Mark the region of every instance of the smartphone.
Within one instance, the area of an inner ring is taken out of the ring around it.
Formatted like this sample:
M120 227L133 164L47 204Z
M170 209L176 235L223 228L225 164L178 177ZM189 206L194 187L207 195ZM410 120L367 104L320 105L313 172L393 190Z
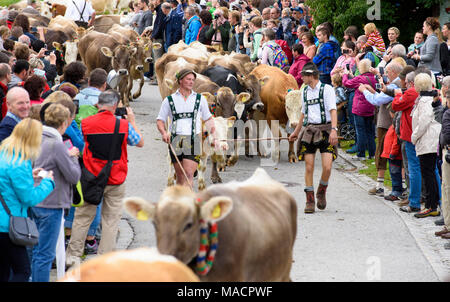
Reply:
M44 170L42 170L38 173L38 177L45 178L47 177L49 172Z
M379 71L381 75L384 75L384 68L383 67L379 67Z
M68 150L69 150L74 147L73 146L73 145L71 141L69 140L65 140L64 143Z
M350 64L346 64L346 69L350 71Z
M127 113L127 111L125 107L119 107L117 109L116 107L115 115L117 116L121 116L119 117L126 118L124 117Z

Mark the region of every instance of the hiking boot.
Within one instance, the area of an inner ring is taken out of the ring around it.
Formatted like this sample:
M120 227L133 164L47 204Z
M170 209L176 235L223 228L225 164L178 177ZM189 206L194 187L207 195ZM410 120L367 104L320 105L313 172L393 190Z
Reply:
M315 204L314 191L305 191L306 195L306 206L304 210L304 213L314 213L315 211Z
M417 218L423 218L431 216L440 216L440 212L436 209L426 209L426 208L424 209L418 213L417 213L413 215Z
M445 226L441 231L435 232L435 236L436 236L438 237L443 235L444 234L450 233L450 232Z
M374 187L368 191L369 195L375 195L379 196L384 197L384 188L378 188Z
M435 225L440 226L441 226L445 225L444 218L442 218L434 221Z
M400 211L408 213L417 212L421 211L420 210L420 208L417 208L413 207L406 205L408 206L404 206L400 207Z
M85 243L85 249L84 253L87 255L97 254L98 246L98 242L94 238L93 243L89 243L87 240Z
M324 210L326 207L326 193L327 185L325 185L319 184L316 195L317 201L317 208L321 210Z

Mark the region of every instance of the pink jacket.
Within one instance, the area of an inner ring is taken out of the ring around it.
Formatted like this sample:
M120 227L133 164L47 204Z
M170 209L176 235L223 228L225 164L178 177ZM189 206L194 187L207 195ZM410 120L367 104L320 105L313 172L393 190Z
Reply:
M299 88L302 86L303 82L301 75L301 72L305 64L309 62L310 60L311 59L304 54L303 54L298 57L294 59L294 63L291 66L289 70L289 74L290 74L296 79Z
M343 74L343 83L344 87L348 88L355 89L355 93L353 101L352 109L352 113L356 115L365 117L369 116L373 116L375 113L375 107L367 101L363 93L358 90L360 84L370 84L375 90L375 85L376 81L375 76L371 73L367 73L357 76L352 79L349 79L347 74ZM367 76L370 80L370 83L367 79Z

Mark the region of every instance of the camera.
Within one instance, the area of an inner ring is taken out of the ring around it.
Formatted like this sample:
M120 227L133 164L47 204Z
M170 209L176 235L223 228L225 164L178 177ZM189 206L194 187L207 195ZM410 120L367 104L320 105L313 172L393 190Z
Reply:
M116 116L120 116L121 118L125 118L125 116L127 113L127 111L125 107L119 107L117 108L116 109L115 114Z
M350 49L343 49L342 52L344 54L349 54L350 53Z
M380 91L381 89L382 88L380 83L376 83L375 86L375 90Z
M434 90L430 91L422 91L420 92L420 96L426 96L437 97L438 95L438 90Z
M350 71L350 64L346 64L346 69Z

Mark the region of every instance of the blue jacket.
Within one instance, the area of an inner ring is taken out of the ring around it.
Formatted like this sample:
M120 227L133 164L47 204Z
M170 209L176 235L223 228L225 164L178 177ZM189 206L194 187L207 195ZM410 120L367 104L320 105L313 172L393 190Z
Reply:
M201 26L200 18L197 16L193 16L187 23L186 25L185 42L188 45L194 41L196 41L197 36L200 28Z
M0 143L6 138L10 136L14 128L17 124L18 122L10 116L6 115L0 123Z
M0 153L0 191L5 201L13 216L27 217L27 209L36 205L43 201L53 190L55 185L53 181L47 178L42 180L38 186L34 186L34 180L32 174L32 165L30 160L24 161L19 164L18 159L14 165L3 153ZM0 232L4 233L8 233L9 229L9 217L6 211L0 203Z
M67 135L70 139L73 145L79 149L80 153L82 153L84 148L85 143L84 142L84 138L81 132L75 119L74 119L71 124L66 130L65 135Z
M316 55L316 56L313 57L313 63L317 65L320 74L330 74L336 62L335 53L337 49L338 47L339 49L339 44L338 44L331 40L330 40L323 44L322 44L319 50Z
M184 13L182 4L179 4L175 10L174 8L166 18L166 26L165 35L166 33L165 42L165 51L167 51L170 46L177 43L181 40L182 36L182 26Z
M92 87L88 87L83 89L73 98L79 101L79 106L86 105L96 105L98 102L98 98L102 91L101 92L98 88Z

